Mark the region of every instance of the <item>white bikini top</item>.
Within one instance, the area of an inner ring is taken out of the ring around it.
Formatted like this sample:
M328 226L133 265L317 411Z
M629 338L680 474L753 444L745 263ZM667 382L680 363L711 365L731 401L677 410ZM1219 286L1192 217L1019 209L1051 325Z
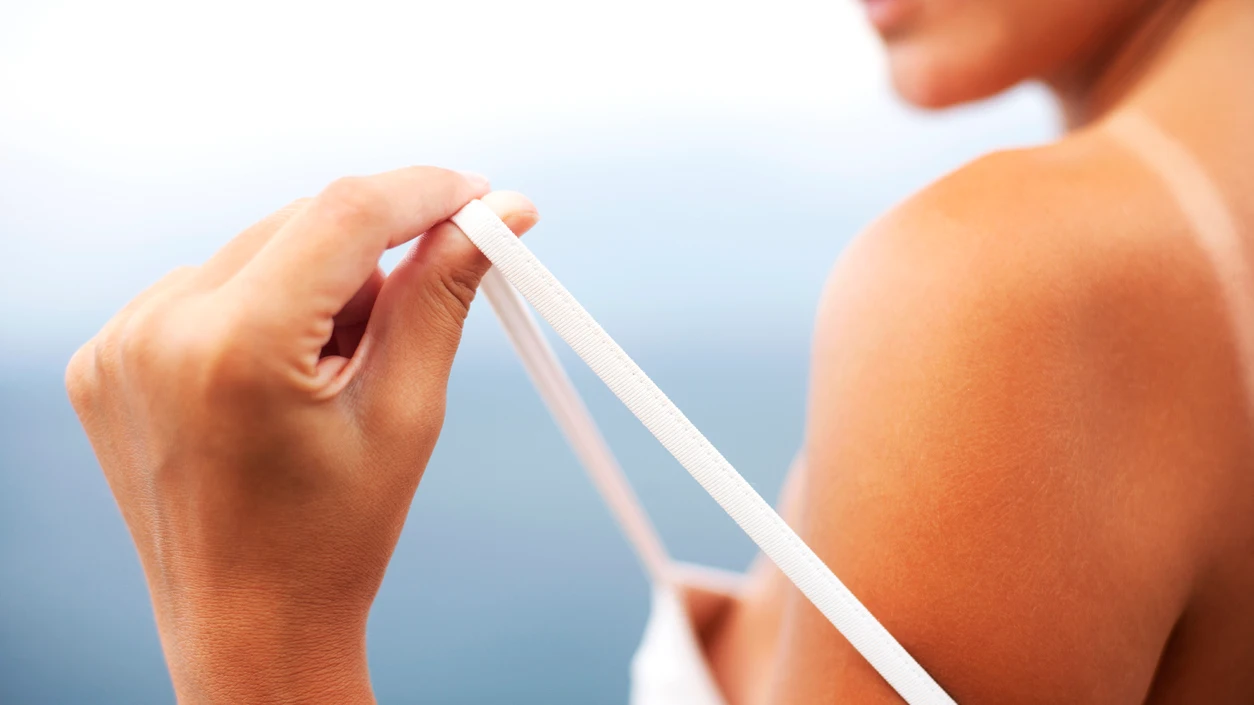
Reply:
M451 219L494 264L481 286L544 400L622 528L654 585L652 612L632 667L632 705L724 705L680 595L674 564L581 399L527 306L526 301L540 314L795 585L909 705L955 705L953 700L728 462L494 213L480 201L473 201ZM1233 275L1219 278L1234 321L1238 351L1244 361L1254 361L1254 296L1235 225L1214 185L1190 153L1138 113L1123 113L1109 120L1110 132L1164 180L1195 229L1200 245L1218 272ZM1254 383L1247 375L1246 388L1254 395Z

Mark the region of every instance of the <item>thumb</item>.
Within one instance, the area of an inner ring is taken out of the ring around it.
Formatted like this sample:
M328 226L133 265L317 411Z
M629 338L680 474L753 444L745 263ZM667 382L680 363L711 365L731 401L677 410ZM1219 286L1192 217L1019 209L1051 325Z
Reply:
M422 422L415 415L428 415L442 407L449 371L461 337L463 324L482 277L491 263L452 221L444 221L422 235L406 257L387 278L378 295L362 347L363 360L355 380L362 411L387 424ZM521 235L534 226L540 217L529 199L515 192L501 191L489 193L481 199L516 234ZM437 432L443 414L434 414Z

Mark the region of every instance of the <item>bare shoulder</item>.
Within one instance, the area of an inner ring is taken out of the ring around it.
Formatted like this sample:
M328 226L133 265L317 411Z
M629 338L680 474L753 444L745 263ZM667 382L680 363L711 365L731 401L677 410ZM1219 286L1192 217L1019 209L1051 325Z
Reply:
M1183 221L1152 175L1113 143L1094 135L1045 146L990 154L951 173L896 207L858 237L836 266L823 302L830 305L894 281L908 300L913 293L931 297L942 287L946 298L976 299L987 305L989 296L1012 297L1016 307L1036 301L1047 307L1105 300L1104 306L1151 298L1168 286L1206 286L1209 274L1195 252ZM1110 285L1125 294L1111 300Z
M1179 217L1151 175L1114 146L1099 139L1080 138L1053 146L991 155L950 175L897 208L860 237L837 265L824 296L816 331L807 448L809 468L804 534L813 547L960 702L1139 702L1151 684L1160 655L1206 562L1208 521L1223 496L1206 474L1243 463L1244 406L1233 382L1239 377L1214 279ZM820 624L802 619L794 635L799 649L827 649L846 674L834 696L860 694L875 676Z
M890 374L933 367L953 382L935 380L937 385L994 383L1042 413L1063 405L1072 418L1078 407L1111 418L1122 411L1138 413L1160 400L1178 408L1191 397L1214 399L1219 390L1229 390L1240 376L1225 304L1213 270L1173 200L1156 178L1110 140L1087 134L1056 145L991 154L949 175L896 208L862 234L835 266L823 296L816 327L815 364L818 372L855 372L859 358Z

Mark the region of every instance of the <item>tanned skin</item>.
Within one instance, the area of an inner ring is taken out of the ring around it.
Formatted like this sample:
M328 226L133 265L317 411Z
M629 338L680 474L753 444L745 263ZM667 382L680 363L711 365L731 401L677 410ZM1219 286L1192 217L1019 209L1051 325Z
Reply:
M1114 135L1110 123L1126 110L1147 116L1202 165L1219 193L1249 254L1254 246L1254 2L1216 0L1190 3L1089 3L1074 13L1109 12L1127 19L1093 35L1107 40L1035 73L1055 89L1071 129L1048 146L989 155L951 174L899 206L864 233L839 260L823 296L815 337L804 469L797 471L791 520L815 551L959 703L1248 703L1254 701L1254 425L1245 390L1254 365L1235 342L1242 325L1218 280L1240 266L1217 270L1201 249L1199 234L1164 181ZM771 565L760 563L739 599L722 598L724 612L702 623L711 657L729 700L736 705L901 702L878 675ZM961 57L947 57L944 38L928 37L928 2L920 2L921 23L886 36L899 87L929 100L968 99ZM924 52L951 75L918 76L913 52ZM970 13L1013 11L1022 3L971 2ZM1001 70L1042 60L1004 49ZM1039 3L1030 12L1066 12L1073 3ZM939 9L939 35L962 23ZM694 603L719 602L717 595L694 591Z
M894 84L907 100L932 108L983 98L1024 80L1041 79L1056 93L1069 130L1054 144L980 158L908 200L863 233L834 266L817 318L805 448L783 511L817 553L954 698L960 703L1242 704L1254 701L1254 426L1247 391L1254 368L1231 293L1254 249L1254 2L1245 0L875 0L872 15L887 47ZM480 196L520 235L539 217L522 195L490 191L482 177L417 166L337 183L251 227L202 266L177 270L132 302L74 356L66 375L70 394L139 550L175 690L181 703L373 702L365 656L365 621L442 423L447 378L466 310L488 263L446 218ZM692 588L689 600L717 677L731 704L897 703L901 700L820 614L768 564L760 563L737 595ZM1221 271L1203 249L1199 226L1161 175L1118 138L1112 126L1132 113L1150 120L1205 171L1242 244ZM383 250L419 238L411 256L386 278L376 267Z

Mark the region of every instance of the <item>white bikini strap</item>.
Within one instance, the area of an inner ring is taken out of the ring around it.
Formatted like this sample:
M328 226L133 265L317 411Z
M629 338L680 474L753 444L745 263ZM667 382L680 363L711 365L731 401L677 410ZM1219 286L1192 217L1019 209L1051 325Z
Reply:
M737 523L759 547L910 705L953 705L953 701L829 569L628 356L493 212L480 201L472 201L451 219L630 410Z
M481 287L538 391L597 488L654 583L670 583L669 558L659 537L622 470L599 431L597 426L526 304L513 286L493 266L483 279Z

